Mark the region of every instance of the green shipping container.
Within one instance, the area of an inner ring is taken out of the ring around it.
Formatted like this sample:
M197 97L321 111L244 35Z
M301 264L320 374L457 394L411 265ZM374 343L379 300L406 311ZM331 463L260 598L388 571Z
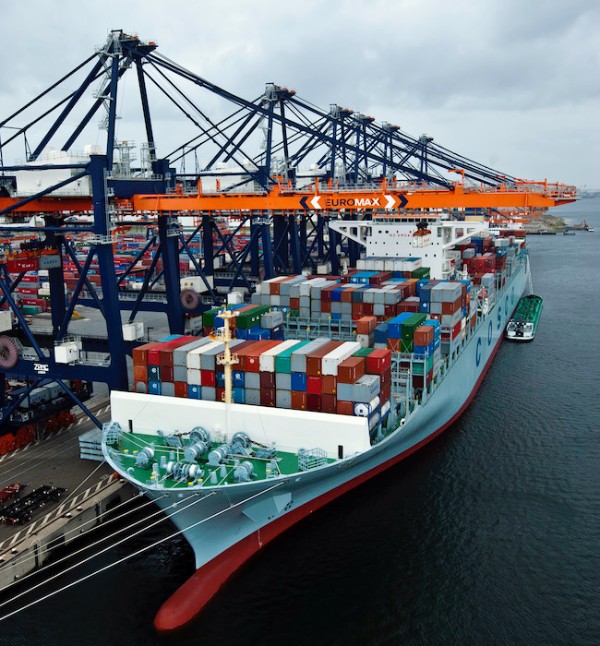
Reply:
M202 314L202 322L204 327L214 327L214 322L216 314L224 308L213 308L206 311Z
M415 330L426 320L427 316L428 315L419 313L420 314L414 314L401 323L401 335L400 352L408 353L413 351L413 339Z
M40 313L40 307L36 305L25 305L21 307L21 311L23 315L35 315Z
M257 325L260 325L260 320L262 315L267 313L271 310L269 306L262 306L257 305L253 309L242 312L236 317L236 329L248 329Z
M411 277L414 278L421 279L430 278L430 268L425 267L421 267L416 269L411 272Z
M354 353L353 356L356 357L366 357L370 355L373 352L374 348L361 348L361 349Z
M275 356L275 373L284 373L291 374L291 356L293 352L306 345L310 343L310 340L302 341L288 349Z
M425 364L426 368L425 372L429 372L433 367L433 356L429 356L425 361L418 360L413 362L412 369L413 374L422 376L424 374L423 370Z

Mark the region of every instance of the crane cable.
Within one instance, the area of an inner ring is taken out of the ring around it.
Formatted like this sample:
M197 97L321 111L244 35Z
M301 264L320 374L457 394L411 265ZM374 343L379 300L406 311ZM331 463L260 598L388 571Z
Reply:
M224 513L233 509L286 483L280 482L271 487L252 495L217 512L208 517L194 523L183 529L178 530L169 535L126 556L98 569L91 573L80 578L29 603L24 605L9 613L0 617L0 622L9 618L60 593L101 573L106 571L159 545L179 535L221 515ZM87 561L89 558L74 566L72 566L69 570ZM26 592L16 596L13 600L21 596ZM4 602L0 607L2 607L9 602ZM111 546L98 554L100 554L113 546ZM178 511L166 517L170 517Z
M96 557L136 536L153 527L165 521L178 513L186 510L201 501L216 494L212 493L205 497L198 498L197 495L191 496L192 502L182 507L171 514L165 515L161 518L129 535L108 546L76 563L66 568L26 590L17 594L12 598L0 603L0 608L4 607L19 598L26 595L44 585ZM88 548L84 547L73 554L74 556ZM116 535L130 528L125 528L114 533ZM163 511L160 509L149 517L159 514ZM101 539L93 545L103 542L106 539ZM33 573L24 577L24 579L33 575ZM181 503L174 503L174 507ZM63 557L63 560L69 557ZM7 615L5 618L11 615ZM112 536L106 537L111 538Z
M104 515L113 514L117 510L125 505L130 503L143 495L140 491L137 497L132 497L106 511L101 514L81 523L78 527L74 528L63 534L63 538L67 539L72 534L82 534L82 528L95 521L99 523L85 532L86 535L100 528L104 528L111 523L122 519L129 515L140 511L149 505L154 503L166 495L166 494L155 500L149 500L139 506L119 514L103 522L98 522ZM21 558L11 561L11 566L21 565L42 556L48 552L52 551L53 547L47 547L42 550L32 554L27 554ZM47 565L43 565L42 570L51 567L64 559L57 561L53 561ZM18 580L21 581L35 573L30 573ZM7 589L14 584L10 584L0 589L0 591ZM92 547L98 543L87 546L87 550ZM108 536L108 539L116 534L116 532ZM39 568L36 573L41 571ZM71 554L64 558L72 556Z

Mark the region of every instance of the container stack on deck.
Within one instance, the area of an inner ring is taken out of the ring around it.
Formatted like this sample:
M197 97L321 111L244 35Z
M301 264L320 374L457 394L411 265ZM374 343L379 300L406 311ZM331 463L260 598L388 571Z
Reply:
M333 341L327 338L319 338L312 341L286 340L232 340L230 347L237 360L232 370L232 398L234 403L367 417L371 429L389 412L391 391L391 351L387 349L362 348L358 342ZM184 397L209 401L222 401L224 397L224 369L217 359L224 349L224 342L205 337L181 336L139 346L133 352L135 391L151 394Z

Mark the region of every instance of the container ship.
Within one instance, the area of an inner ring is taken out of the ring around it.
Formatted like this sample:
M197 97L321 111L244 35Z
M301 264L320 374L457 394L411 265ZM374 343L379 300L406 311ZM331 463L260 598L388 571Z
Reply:
M343 276L284 276L262 282L249 303L240 302L203 313L203 336L173 336L134 349L134 392L111 392L111 420L103 428L102 451L111 466L161 507L194 549L196 573L160 607L154 621L157 631L171 631L191 621L243 563L283 531L324 505L410 455L448 428L469 405L495 356L510 318L531 279L525 239L491 234L486 220L474 217L463 221L434 217L424 220L332 221L330 226L364 247L356 268Z

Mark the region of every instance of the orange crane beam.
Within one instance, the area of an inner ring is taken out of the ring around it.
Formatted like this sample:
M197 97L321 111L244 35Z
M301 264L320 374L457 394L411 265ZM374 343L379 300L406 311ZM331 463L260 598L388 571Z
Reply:
M64 211L67 212L80 212L92 210L92 197L74 197L43 197L29 202L15 209L14 212L19 214L44 212L53 213ZM0 210L8 209L13 205L18 203L22 198L6 198L0 198Z
M200 190L197 194L135 195L130 201L133 211L168 212L195 211L214 212L269 211L328 211L373 209L382 211L435 209L443 210L461 208L549 208L576 200L576 188L557 185L547 186L540 191L526 184L519 185L515 188L468 188L459 183L451 189L433 188L399 188L382 186L381 191L322 190L317 182L312 190L294 190L277 186L268 194L226 194L203 194Z
M311 189L296 190L278 184L268 193L224 193L210 194L202 193L200 183L198 192L192 195L184 193L135 195L129 199L116 201L117 205L134 212L180 212L184 211L221 212L267 211L324 212L346 210L352 211L368 209L390 213L399 210L421 210L425 209L442 210L468 208L475 209L508 208L544 209L576 201L576 187L544 182L520 182L514 187L468 187L460 183L454 185L452 189L411 185L389 185L384 181L380 190L354 190L332 189L331 184L323 189L317 180ZM57 212L83 212L92 210L92 197L53 197L49 196L32 201L15 209L14 213ZM0 210L10 208L11 204L18 204L18 198L0 198Z

